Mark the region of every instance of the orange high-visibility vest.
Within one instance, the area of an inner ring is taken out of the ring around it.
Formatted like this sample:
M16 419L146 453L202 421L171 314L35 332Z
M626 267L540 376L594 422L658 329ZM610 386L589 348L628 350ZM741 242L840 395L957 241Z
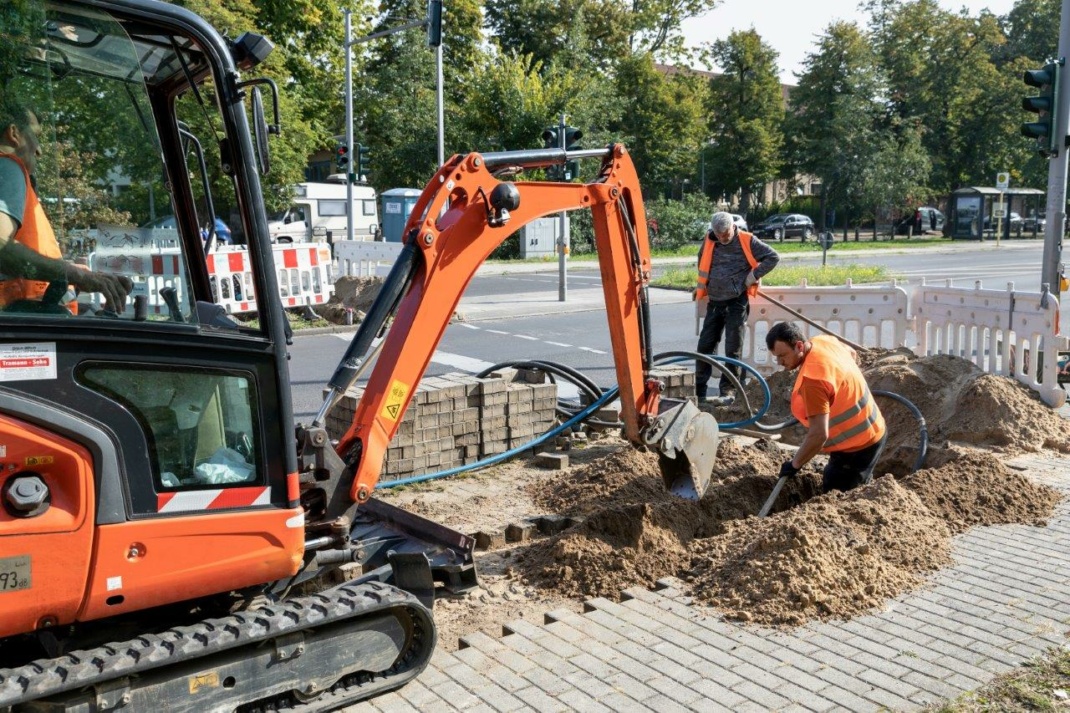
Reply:
M850 351L834 337L822 335L811 338L812 348L803 361L792 392L791 407L793 415L805 426L809 426L804 400L799 392L804 377L830 385L833 395L829 417L829 434L821 450L826 453L856 451L874 444L885 435L886 425L866 382Z
M696 299L700 300L706 297L709 273L712 264L714 249L717 242L715 238L711 240L708 236L705 241L709 249L704 248L699 263L696 287ZM743 252L753 271L759 264L752 254L751 245L752 234L739 230L738 235ZM746 288L747 296L751 298L756 296L760 285L760 281Z
M16 162L21 169L24 177L26 190L26 203L20 227L14 235L14 239L34 251L46 257L59 259L63 257L56 236L33 187L26 167L18 158L9 154L3 154L0 158ZM38 300L45 294L49 281L31 280L23 278L11 277L0 281L0 307L7 306L18 300Z

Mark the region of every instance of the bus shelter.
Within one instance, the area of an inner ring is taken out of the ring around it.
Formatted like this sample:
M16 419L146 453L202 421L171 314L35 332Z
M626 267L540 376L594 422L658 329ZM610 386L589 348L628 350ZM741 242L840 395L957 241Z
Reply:
M949 203L950 238L982 240L996 238L997 225L1002 229L1002 238L1023 237L1035 238L1044 234L1041 220L1044 214L1046 192L1031 188L1014 188L1003 191L993 187L976 187L961 187L952 192ZM995 209L999 206L1001 194L1006 217L1001 221L994 216Z

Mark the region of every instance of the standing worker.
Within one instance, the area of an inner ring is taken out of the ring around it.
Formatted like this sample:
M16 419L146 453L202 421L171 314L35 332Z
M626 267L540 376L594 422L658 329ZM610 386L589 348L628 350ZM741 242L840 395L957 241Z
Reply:
M830 455L823 476L823 492L834 490L846 491L869 482L887 438L885 422L857 363L855 351L834 337L823 335L807 340L796 324L783 322L773 326L766 335L767 347L781 366L788 370L799 368L791 397L791 412L808 430L794 457L782 464L780 476L793 476L820 451Z
M703 354L715 355L723 334L725 338L725 356L738 360L742 354L744 331L749 314L749 298L757 294L760 279L777 265L780 258L776 251L749 233L741 230L734 224L732 215L726 212L717 212L712 216L711 226L699 254L698 276L695 296L697 300L708 297L708 305L700 333L697 351ZM734 400L734 385L723 372L719 381L719 397L711 398L706 394L713 367L703 361L696 361L696 394L698 401L729 406ZM728 366L738 378L742 373L742 369Z
M41 301L51 282L60 286L59 299L63 297L63 285L72 285L83 290L102 293L109 308L118 313L123 312L132 284L128 277L88 270L64 261L56 237L37 195L33 177L41 150L39 138L41 127L35 112L9 95L0 100L0 309L17 308L18 303ZM56 305L41 305L61 310L65 307L58 299Z

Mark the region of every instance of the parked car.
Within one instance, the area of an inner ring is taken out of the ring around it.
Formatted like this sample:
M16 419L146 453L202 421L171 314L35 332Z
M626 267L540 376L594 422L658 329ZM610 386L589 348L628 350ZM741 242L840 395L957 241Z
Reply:
M1031 232L1035 229L1039 233L1044 232L1046 225L1046 214L1040 214L1039 216L1033 215L1022 219L1022 230Z
M177 230L177 223L174 215L168 215L140 226L143 228L149 228L167 230ZM231 230L221 218L216 217L214 223L218 242L222 244L232 244L233 239ZM207 228L203 226L201 231L203 239L207 239Z
M907 213L895 226L896 234L907 235L913 225L913 234L924 234L928 232L942 232L946 218L941 211L934 207L922 206ZM916 222L916 214L919 210L921 215L921 231L918 233Z
M816 232L813 221L807 215L797 214L777 214L769 217L756 228L755 233L759 238L770 238L780 242L789 237L799 237L805 242Z

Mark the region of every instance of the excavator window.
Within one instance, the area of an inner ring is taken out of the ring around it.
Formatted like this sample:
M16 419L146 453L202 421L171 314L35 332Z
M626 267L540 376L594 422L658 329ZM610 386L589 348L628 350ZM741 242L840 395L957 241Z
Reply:
M84 367L79 380L87 387L123 405L137 420L148 441L156 492L246 486L264 482L253 416L258 411L254 383L246 375L199 370L191 372L170 368L102 364Z

